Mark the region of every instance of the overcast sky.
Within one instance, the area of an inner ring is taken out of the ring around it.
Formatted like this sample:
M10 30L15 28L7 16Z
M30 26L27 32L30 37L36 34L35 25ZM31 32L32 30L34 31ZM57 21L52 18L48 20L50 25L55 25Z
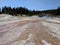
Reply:
M42 10L51 9L58 8L56 7L60 6L60 0L0 0L0 8L6 6L17 7L21 7L19 6L25 7L32 10Z

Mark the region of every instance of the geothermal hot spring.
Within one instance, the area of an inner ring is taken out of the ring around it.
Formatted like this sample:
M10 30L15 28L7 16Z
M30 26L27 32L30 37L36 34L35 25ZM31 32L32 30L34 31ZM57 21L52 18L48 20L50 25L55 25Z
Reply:
M14 16L9 15L5 14L0 14L0 45L60 45L60 18L57 18L53 17L55 18L48 17L44 16L46 17L40 17L36 16L28 17Z

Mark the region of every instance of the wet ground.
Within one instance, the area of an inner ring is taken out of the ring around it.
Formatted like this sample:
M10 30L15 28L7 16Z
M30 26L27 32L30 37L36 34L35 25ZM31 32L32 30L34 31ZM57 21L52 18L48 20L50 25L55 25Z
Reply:
M51 21L42 20L38 18L38 19L35 18L34 17L30 19L30 18L25 17L25 19L24 18L21 19L16 17L14 19L13 17L9 16L8 17L3 15L3 16L0 16L1 18L0 18L0 21L1 23L0 23L0 45L60 45L60 28L59 27L60 27L60 24L56 22L54 22L53 21L51 22ZM7 18L3 19L2 17L4 16L4 17L7 17ZM5 20L3 21L3 20ZM8 17L9 17L9 18ZM10 19L11 18L11 19Z

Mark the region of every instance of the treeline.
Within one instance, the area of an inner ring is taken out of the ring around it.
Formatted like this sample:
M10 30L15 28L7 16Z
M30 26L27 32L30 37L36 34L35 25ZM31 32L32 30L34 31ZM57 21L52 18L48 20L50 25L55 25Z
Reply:
M23 14L27 16L31 16L33 15L44 16L46 14L51 14L51 16L59 16L60 14L60 7L56 8L58 9L46 10L42 11L32 10L28 10L27 8L23 7L18 7L14 8L16 7L13 8L5 6L4 8L3 6L1 10L0 8L0 14L9 14L13 16L18 16L19 15L24 16L20 14Z

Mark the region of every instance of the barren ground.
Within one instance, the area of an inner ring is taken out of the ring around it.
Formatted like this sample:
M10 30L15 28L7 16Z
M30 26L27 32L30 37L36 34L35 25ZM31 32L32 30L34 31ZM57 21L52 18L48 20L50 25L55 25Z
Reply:
M42 20L38 18L34 18L33 16L32 18L31 17L28 18L28 17L26 17L24 18L24 17L23 18L18 18L18 17L14 18L10 16L7 17L7 16L5 16L4 15L2 16L0 15L1 18L0 18L0 45L60 45L60 28L59 27L60 27L60 22L58 22L56 21L56 22L53 22L53 21ZM3 16L7 18L4 18L4 19L2 18ZM8 17L10 17L8 18ZM31 18L31 19L30 19Z

